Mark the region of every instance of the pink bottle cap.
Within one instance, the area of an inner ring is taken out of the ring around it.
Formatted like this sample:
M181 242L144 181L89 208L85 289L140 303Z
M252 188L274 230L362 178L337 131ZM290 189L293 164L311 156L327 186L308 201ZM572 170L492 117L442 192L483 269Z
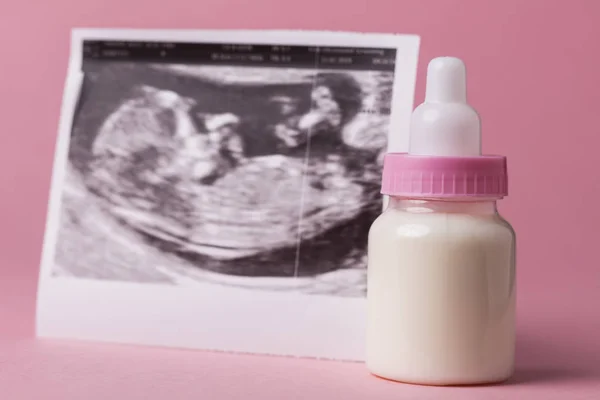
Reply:
M434 198L502 198L508 194L507 170L506 156L482 156L464 157L430 156L411 155L404 153L387 153L384 159L382 186L381 193L385 195L403 197Z
M411 117L409 153L390 153L385 156L381 193L390 196L425 198L481 198L498 199L507 195L507 164L505 156L481 156L481 123L478 113L467 103L466 76L466 67L460 59L449 57L440 57L432 60L428 66L425 102L415 109Z

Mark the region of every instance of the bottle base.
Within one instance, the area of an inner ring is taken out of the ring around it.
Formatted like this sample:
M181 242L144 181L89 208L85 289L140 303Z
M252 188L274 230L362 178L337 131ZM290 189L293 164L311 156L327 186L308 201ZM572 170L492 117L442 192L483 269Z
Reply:
M380 379L393 382L407 384L425 386L489 386L501 384L507 382L512 377L512 373L495 378L467 379L445 379L425 378L409 377L391 376L371 371L370 372L373 376Z

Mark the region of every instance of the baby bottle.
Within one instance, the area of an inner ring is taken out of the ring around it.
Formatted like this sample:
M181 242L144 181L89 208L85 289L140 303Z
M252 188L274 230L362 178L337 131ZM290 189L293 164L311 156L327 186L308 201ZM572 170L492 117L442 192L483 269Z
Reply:
M409 153L389 153L385 155L381 194L389 196L388 206L370 228L368 250L368 300L367 367L374 375L391 380L428 385L462 385L492 383L508 379L513 372L515 336L515 235L513 229L498 213L495 202L507 195L506 157L481 155L480 116L466 103L466 75L464 63L457 58L441 57L432 60L428 66L425 102L414 110L411 122Z

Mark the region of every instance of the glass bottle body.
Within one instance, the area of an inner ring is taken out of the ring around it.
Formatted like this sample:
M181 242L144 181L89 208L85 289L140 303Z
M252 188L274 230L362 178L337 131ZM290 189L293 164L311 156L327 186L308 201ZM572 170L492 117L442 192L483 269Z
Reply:
M515 325L515 235L511 226L499 214L494 200L474 201L451 201L397 198L391 198L385 211L373 224L369 233L368 266L368 303L367 366L373 374L389 379L414 383L440 385L477 384L503 381L511 376L514 366Z

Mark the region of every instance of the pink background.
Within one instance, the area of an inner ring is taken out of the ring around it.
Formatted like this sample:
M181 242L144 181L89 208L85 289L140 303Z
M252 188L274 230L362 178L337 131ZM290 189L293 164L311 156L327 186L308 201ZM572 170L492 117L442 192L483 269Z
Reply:
M8 399L104 399L113 394L124 399L200 398L213 399L255 398L260 399L323 398L365 399L430 398L513 398L568 399L600 398L600 263L598 259L600 216L600 170L598 166L600 82L600 1L566 0L410 0L312 0L292 1L270 0L171 0L153 5L143 0L5 0L0 7L0 96L2 131L0 137L1 237L0 322L0 397ZM469 68L469 98L483 117L485 151L509 156L510 196L501 203L502 212L514 225L518 234L518 370L511 384L491 387L457 388L431 388L389 383L370 377L362 365L78 343L33 340L36 284L60 104L68 55L69 29L75 27L206 28L296 28L418 33L423 38L416 101L422 101L426 61L437 55L462 56Z

